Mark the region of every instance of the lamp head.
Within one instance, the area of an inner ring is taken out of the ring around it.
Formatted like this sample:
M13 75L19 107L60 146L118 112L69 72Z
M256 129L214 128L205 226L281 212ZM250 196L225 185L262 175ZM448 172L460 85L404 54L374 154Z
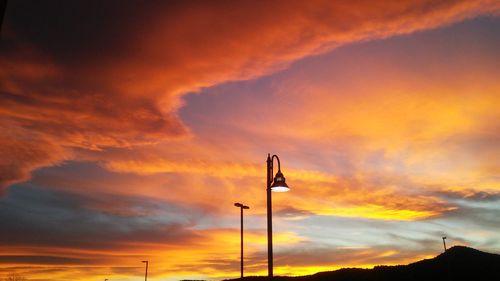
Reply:
M249 207L240 203L235 203L234 206L244 209L249 209Z
M278 192L286 192L290 190L290 189L286 183L285 180L285 178L280 170L279 169L275 176L274 180L271 186L271 191Z

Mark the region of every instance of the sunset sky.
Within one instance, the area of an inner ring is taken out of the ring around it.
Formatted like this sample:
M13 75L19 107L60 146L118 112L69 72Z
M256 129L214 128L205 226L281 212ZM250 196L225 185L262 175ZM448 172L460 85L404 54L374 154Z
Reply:
M150 260L149 280L218 279L239 277L239 209L232 205L239 201L251 207L245 213L245 275L267 275L266 204L266 154L277 154L291 192L273 194L274 257L275 275L301 275L346 267L403 264L438 255L443 249L441 237L446 235L448 245L463 245L500 254L500 0L447 1L125 1L14 1L8 1L1 31L0 62L0 278L17 271L31 280L143 280L144 260Z

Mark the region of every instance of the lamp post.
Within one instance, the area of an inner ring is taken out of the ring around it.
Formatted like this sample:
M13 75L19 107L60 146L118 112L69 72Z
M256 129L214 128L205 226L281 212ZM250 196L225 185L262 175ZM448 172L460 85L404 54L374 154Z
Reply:
M241 278L243 278L244 263L243 246L243 210L245 209L249 209L249 207L244 205L240 203L236 203L233 205L240 208L240 214L241 228L240 233L241 239Z
M141 262L146 264L145 275L145 281L147 281L148 267L148 260L143 261Z
M272 157L268 153L267 162L267 178L266 182L267 186L267 225L268 247L268 276L273 278L273 258L272 235L272 202L271 191L278 192L286 192L290 190L285 181L285 177L283 175L280 169L280 161L278 155L273 155ZM273 160L276 159L278 164L278 171L275 176L273 181Z
M446 253L447 248L446 250L446 245L445 240L448 238L444 236L443 238L442 236L443 242L444 250Z

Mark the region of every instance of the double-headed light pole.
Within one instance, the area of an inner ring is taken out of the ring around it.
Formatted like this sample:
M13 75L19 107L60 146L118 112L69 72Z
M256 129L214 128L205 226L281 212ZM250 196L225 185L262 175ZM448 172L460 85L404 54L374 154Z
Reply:
M241 239L241 278L243 278L244 274L243 275L244 268L244 264L243 245L243 210L245 209L249 209L249 207L244 205L240 203L236 203L233 205L240 208L240 213L241 229L240 233Z
M267 223L268 245L268 276L273 278L273 257L272 234L272 200L271 191L276 192L286 192L290 190L285 181L285 178L282 173L280 167L280 161L278 155L273 155L272 157L268 153L267 162L267 181L266 179L267 187ZM278 169L273 181L273 160L276 159L278 164Z

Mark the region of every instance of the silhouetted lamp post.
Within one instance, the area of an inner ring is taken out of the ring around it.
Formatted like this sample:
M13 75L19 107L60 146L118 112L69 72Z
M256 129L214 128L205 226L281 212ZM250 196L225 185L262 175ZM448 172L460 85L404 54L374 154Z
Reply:
M245 209L249 209L249 207L244 205L240 203L236 203L233 205L240 208L240 214L241 228L240 232L241 240L241 278L243 278L244 261L243 248L243 210Z
M285 178L282 173L280 169L280 161L278 155L274 155L271 157L268 153L267 162L267 223L268 245L268 276L273 278L273 258L272 235L272 202L271 191L278 192L286 192L290 190L285 181ZM278 171L275 176L273 181L273 160L276 158L278 165Z
M446 253L447 248L446 250L446 245L445 241L447 237L442 237L443 241L444 250Z
M147 281L148 267L148 260L143 261L141 262L146 264L145 275L145 281Z

